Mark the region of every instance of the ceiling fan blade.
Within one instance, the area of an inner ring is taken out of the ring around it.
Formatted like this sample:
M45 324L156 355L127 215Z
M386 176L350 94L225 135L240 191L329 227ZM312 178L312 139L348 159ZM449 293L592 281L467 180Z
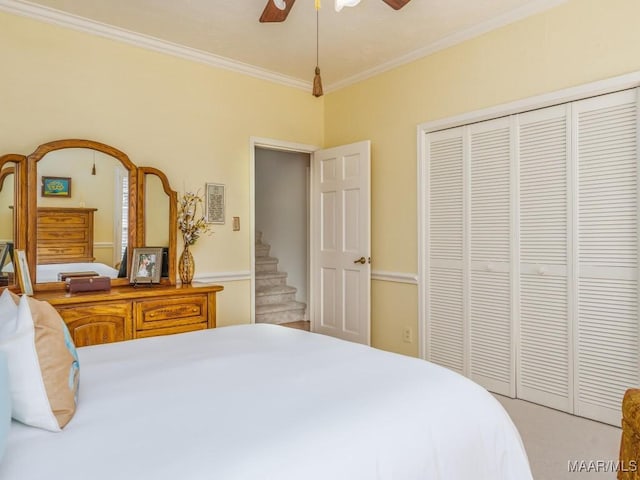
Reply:
M275 5L274 0L268 0L264 10L260 18L260 23L271 22L280 22L285 21L292 7L296 0L285 0L285 9L281 10Z
M393 9L398 10L405 6L411 0L382 0L386 3L393 8Z

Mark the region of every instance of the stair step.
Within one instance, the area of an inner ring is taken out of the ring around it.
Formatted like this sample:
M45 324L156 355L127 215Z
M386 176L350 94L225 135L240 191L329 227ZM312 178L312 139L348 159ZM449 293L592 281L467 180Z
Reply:
M270 323L275 324L286 323L303 320L306 308L306 304L294 301L292 302L288 302L276 304L271 304L256 306L256 323Z
M265 287L280 285L286 285L287 275L289 275L285 272L256 272L256 290Z
M270 247L270 245L260 243L255 245L255 252L256 258L261 257L265 257L269 255Z
M256 307L260 305L274 304L291 302L295 301L295 297L297 290L295 287L284 285L277 285L259 288L256 288L255 297Z
M262 257L256 257L255 261L256 269L256 273L267 272L276 272L278 267L279 260L277 258L266 256Z

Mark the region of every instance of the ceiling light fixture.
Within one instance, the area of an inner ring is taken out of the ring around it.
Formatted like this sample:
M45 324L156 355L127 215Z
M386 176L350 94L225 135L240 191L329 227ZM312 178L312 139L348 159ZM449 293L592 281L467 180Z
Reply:
M316 63L312 94L316 97L319 97L323 95L322 83L320 74L319 61L319 18L320 0L315 0L316 16L316 34L317 32L316 41Z
M335 0L335 8L336 12L340 12L344 6L351 7L356 6L360 1L361 0Z
M285 10L286 8L286 4L285 0L273 0L273 2L278 9L281 10Z

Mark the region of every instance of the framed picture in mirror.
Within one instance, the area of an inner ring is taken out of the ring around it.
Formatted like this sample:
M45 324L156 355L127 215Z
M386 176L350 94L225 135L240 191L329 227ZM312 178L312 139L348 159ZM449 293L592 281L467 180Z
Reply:
M19 250L15 249L15 268L17 273L19 286L23 294L28 295L33 295L33 288L29 271L25 250Z
M143 283L159 283L162 270L163 256L162 247L144 247L134 249L132 259L132 265L130 271L130 283L134 284Z
M42 176L42 186L41 195L44 197L71 197L71 177L64 177Z

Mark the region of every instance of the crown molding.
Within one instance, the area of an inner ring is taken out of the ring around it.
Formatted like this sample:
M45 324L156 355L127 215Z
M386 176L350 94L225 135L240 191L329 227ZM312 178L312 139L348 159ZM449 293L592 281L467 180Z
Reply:
M311 82L307 82L258 67L192 48L187 47L150 36L105 24L22 0L0 0L0 10L10 13L34 19L59 26L87 33L122 42L142 48L174 56L219 68L307 91L311 90L312 86Z
M486 33L550 9L567 2L569 0L538 0L494 18L443 38L431 44L384 63L343 80L325 86L325 93L330 93L373 77L385 72L412 62L472 39Z
M0 10L83 32L126 43L139 47L208 65L306 91L310 91L312 86L311 82L301 80L275 72L207 52L105 24L22 0L0 0ZM345 79L330 84L325 87L325 93L329 93L368 79L390 70L415 61L499 28L552 8L567 2L569 0L538 0L485 22L455 33L438 41Z

